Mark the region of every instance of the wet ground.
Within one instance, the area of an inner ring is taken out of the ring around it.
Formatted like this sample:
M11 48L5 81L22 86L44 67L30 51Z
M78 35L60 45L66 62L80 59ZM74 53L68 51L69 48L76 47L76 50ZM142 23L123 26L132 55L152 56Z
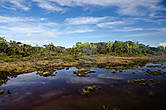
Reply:
M121 71L117 71L100 68L92 68L90 69L96 71L96 73L89 73L89 77L79 77L75 74L73 74L73 71L78 70L76 67L65 68L60 70L55 71L53 76L44 77L37 74L37 72L22 74L14 77L10 76L4 78L0 78L1 82L0 90L4 90L4 93L0 95L0 110L166 110L166 74L159 75L148 74L146 70L156 71L160 70L165 73L166 73L166 63L154 64L157 65L161 65L161 67L147 67L146 65L152 65L150 62L144 66L126 70ZM160 82L160 84L154 86L150 85L141 85L133 83L127 83L131 80L143 79L141 78L148 80L152 80L156 82ZM82 95L82 88L86 86L91 86L95 85L101 88L101 89L95 91L88 95Z

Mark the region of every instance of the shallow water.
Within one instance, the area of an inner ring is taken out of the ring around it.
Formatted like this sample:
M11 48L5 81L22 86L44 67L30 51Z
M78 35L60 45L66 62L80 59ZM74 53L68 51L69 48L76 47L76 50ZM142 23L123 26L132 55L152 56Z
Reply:
M116 73L112 73L113 70L110 70L102 68L91 68L91 70L95 70L97 73L89 73L90 77L79 77L74 74L73 75L73 71L78 69L75 67L65 68L61 70L57 70L54 72L55 76L51 76L45 77L36 74L37 72L22 74L15 77L14 78L8 77L8 79L1 78L1 82L6 82L6 84L4 83L0 86L0 90L4 90L4 94L0 96L0 110L47 110L106 110L111 110L115 109L126 110L166 110L166 74L154 76L155 75L147 75L146 70L149 69L154 71L159 70L166 72L166 69L158 68L149 68L145 66L140 67L136 67L132 69L124 70L122 72L118 71ZM144 86L133 84L129 84L127 80L137 79L141 79L139 78L152 79L156 81L160 80L161 85L157 86ZM87 96L81 95L81 89L86 86L90 86L92 85L96 85L102 88ZM152 91L154 95L149 97L148 92ZM166 66L166 63L162 63L162 66Z

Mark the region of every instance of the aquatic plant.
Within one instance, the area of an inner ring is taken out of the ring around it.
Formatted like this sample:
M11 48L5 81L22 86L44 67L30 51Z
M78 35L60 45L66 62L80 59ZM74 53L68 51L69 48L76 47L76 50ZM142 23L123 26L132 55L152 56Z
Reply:
M90 70L76 70L72 72L77 75L79 77L88 77L90 75L87 73L96 73L96 71Z
M160 70L154 71L149 70L151 69L147 69L146 73L147 71L147 74L152 75L162 75L166 73Z
M118 72L115 70L111 72L114 74Z
M82 94L85 95L89 95L93 92L98 89L99 89L101 88L95 85L91 85L93 86L86 86L83 88L82 89Z
M89 77L89 74L85 73L80 73L76 74L78 77Z
M0 90L0 95L1 95L5 92L3 90Z
M155 81L152 79L148 79L150 80L146 79L142 78L143 79L130 80L127 82L130 84L134 83L135 84L143 86L156 86L160 85L160 81Z
M55 74L52 74L56 71L54 70L40 70L42 71L38 71L37 74L44 77L53 76L55 76Z

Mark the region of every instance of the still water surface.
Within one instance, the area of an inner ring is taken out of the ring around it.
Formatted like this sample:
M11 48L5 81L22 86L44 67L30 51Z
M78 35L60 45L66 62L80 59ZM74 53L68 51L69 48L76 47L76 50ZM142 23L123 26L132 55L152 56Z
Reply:
M45 77L36 74L37 72L22 74L14 78L8 77L5 85L5 83L0 86L0 90L4 90L4 94L0 96L0 110L111 110L115 109L126 110L166 110L166 74L162 75L147 75L146 70L149 69L153 71L160 70L166 72L166 69L158 68L149 68L145 66L141 67L136 67L132 69L125 70L121 71L123 72L117 71L117 73L112 73L113 70L110 70L102 68L91 68L91 70L95 70L97 73L90 73L90 77L79 77L74 74L73 75L73 71L78 69L75 67L65 68L61 70L55 70L55 76L51 76ZM140 78L151 79L155 81L160 81L162 85L156 86L142 86L135 84L129 84L127 80L140 79ZM81 95L81 91L83 87L92 85L96 85L101 87L101 89L96 91L89 96L85 96ZM153 91L153 96L149 96L149 91ZM166 66L166 62L158 65Z

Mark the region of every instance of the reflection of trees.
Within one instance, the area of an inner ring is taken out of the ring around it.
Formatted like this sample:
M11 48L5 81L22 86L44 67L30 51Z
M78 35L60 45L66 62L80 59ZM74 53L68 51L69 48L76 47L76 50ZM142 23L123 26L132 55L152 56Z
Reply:
M4 71L0 71L0 86L2 86L2 85L7 83L9 81L7 80L11 80L8 78L12 77L10 78L14 77L18 77L17 76L16 74L11 74L10 72Z

